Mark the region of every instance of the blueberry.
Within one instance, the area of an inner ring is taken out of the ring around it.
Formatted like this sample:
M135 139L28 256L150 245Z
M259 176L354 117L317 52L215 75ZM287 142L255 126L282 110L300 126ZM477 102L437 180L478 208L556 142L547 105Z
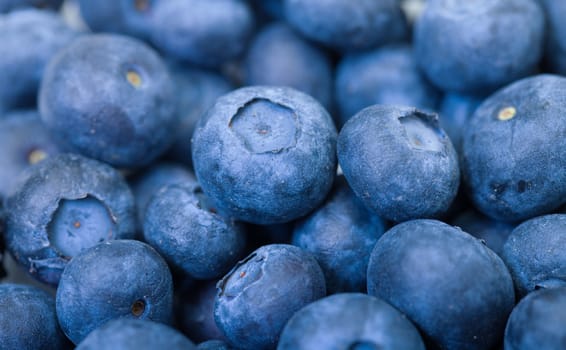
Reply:
M274 85L291 87L310 95L316 99L327 108L331 108L333 83L333 74L332 65L327 53L307 41L297 34L287 25L281 22L276 22L265 27L254 39L249 49L245 62L245 84L250 85Z
M171 136L177 125L173 85L166 67L155 51L138 40L118 35L103 34L93 35L84 36L76 40L57 55L49 64L41 85L39 103L42 120L51 132L74 151L119 167L140 167L150 163L166 150L173 140Z
M187 66L178 63L169 65L171 75L175 84L176 91L177 107L180 122L176 131L175 141L168 153L171 158L177 161L192 167L191 144L190 140L193 134L199 119L209 108L213 106L217 98L230 92L233 88L232 84L224 77L216 72Z
M210 340L199 344L197 347L198 350L231 350L235 349L225 342L221 340Z
M509 236L515 227L515 225L508 223L494 220L479 213L474 210L468 210L461 213L451 220L450 224L456 226L460 227L463 231L468 233L479 239L483 240L487 246L501 257L503 251L503 247Z
M407 24L398 0L352 0L348 1L338 0L315 1L309 0L283 0L284 11L287 20L291 25L308 38L341 50L362 50L375 48L384 44L405 39L408 31Z
M102 1L78 0L80 15L90 29L95 32L105 32L123 34L143 39L148 40L151 28L155 6L158 0L124 0Z
M518 79L533 73L542 56L545 32L545 19L544 14L536 0L510 0L504 1L478 0L470 1L435 0L428 1L423 14L418 18L414 30L414 45L418 64L429 79L439 87L445 90L463 93L487 93Z
M564 150L566 146L566 102L563 97L566 92L566 78L552 75L539 75L520 80L500 90L485 100L477 109L468 123L463 138L462 174L470 196L477 208L494 219L506 221L519 221L548 213L566 203L566 154Z
M0 0L0 13L4 13L9 12L20 9L30 7L34 7L40 9L58 10L61 6L64 0Z
M370 254L379 237L384 233L385 227L383 220L370 212L366 208L355 196L343 178L339 178L333 191L322 206L310 215L297 223L293 236L293 244L298 246L314 255L321 267L325 275L327 291L330 294L340 292L365 292L366 286L367 266Z
M131 318L166 323L172 322L173 287L171 274L163 258L147 244L132 240L115 240L101 243L77 255L69 262L62 275L56 294L56 310L59 323L67 336L73 343L78 344L92 331L110 320L118 318Z
M38 113L33 110L9 113L0 119L0 198L6 198L15 188L20 175L24 170L48 157L58 154L61 150L50 135L42 123Z
M461 154L463 136L466 131L466 125L476 109L482 102L484 98L473 95L466 95L455 93L446 93L442 100L439 109L439 122L441 127L445 130L459 154Z
M143 228L145 241L154 247L166 260L171 265L173 270L197 279L210 279L220 277L229 271L232 266L244 255L245 238L243 229L233 221L218 214L216 209L210 205L209 200L198 185L189 183L167 186L154 195L147 208Z
M370 259L368 270L368 293L381 298L395 307L407 316L420 330L428 342L441 349L490 349L502 340L506 321L514 305L513 281L502 260L479 240L456 228L435 220L414 220L397 225L385 233L375 246Z
M0 29L2 45L0 45L0 99L0 112L23 108L35 108L38 90L45 68L52 57L61 49L68 45L78 34L68 27L60 16L50 11L44 11L33 9L24 9L0 16ZM0 1L0 13L2 5Z
M191 339L196 342L202 342L210 339L227 340L215 323L213 310L216 293L216 280L210 280L208 281L199 281L185 291L181 291L178 296L180 306L176 309L178 318L177 327L181 330Z
M7 274L5 269L4 266L5 244L4 239L4 213L2 207L0 203L0 280L4 278Z
M239 348L254 349L266 349L275 347L281 332L285 324L294 313L311 302L325 296L326 292L323 272L313 256L297 247L289 245L274 244L261 247L255 251L239 264L218 283L218 292L215 303L214 311L216 323L232 344Z
M519 303L513 310L509 318L505 332L505 341L504 345L506 350L531 350L535 349L558 350L566 348L566 329L564 326L566 323L566 287L560 288L544 289L530 293L523 299Z
M45 291L32 286L12 284L0 284L0 343L2 349L33 349L58 350L67 348L67 341L59 326L56 315L54 297Z
M344 125L338 137L338 159L349 185L366 206L383 218L395 221L403 221L416 218L434 217L446 211L457 194L459 183L459 172L457 156L450 140L439 126L437 116L407 107L374 105L359 112Z
M163 162L154 164L137 175L130 182L131 188L135 198L137 215L138 229L142 229L144 219L146 215L146 208L152 197L162 188L168 185L190 183L196 184L196 179L192 173L182 165L174 163Z
M159 323L146 320L121 318L112 320L92 331L75 349L80 350L116 349L125 350L150 350L157 349L180 350L193 350L197 347L187 338L179 332L169 326Z
M534 218L524 222L513 230L503 248L503 258L512 275L517 295L520 298L539 287L549 287L555 285L566 285L566 214L552 214Z
M304 307L293 316L286 325L281 335L280 341L277 347L278 350L303 350L314 349L325 350L330 349L367 350L392 350L396 349L413 350L424 350L425 346L416 328L404 315L387 303L377 298L359 293L342 293L323 298Z
M391 45L365 52L351 54L344 56L337 67L336 88L336 96L340 109L341 120L343 124L351 117L362 109L375 104L402 105L412 106L426 110L435 110L439 100L439 92L428 82L417 68L412 47L407 44Z
M6 201L7 216L5 237L8 249L20 264L26 267L33 276L48 284L57 285L61 274L70 258L87 248L101 241L122 238L132 238L135 231L135 217L133 197L130 190L120 173L106 164L76 155L68 154L60 154L45 160L30 169L13 194Z
M258 86L238 89L218 99L215 105L204 115L196 129L192 141L193 162L197 177L204 191L218 210L236 219L259 224L283 223L305 215L321 203L331 188L336 170L336 157L335 153L336 131L331 118L322 106L311 97L291 88Z
M155 7L154 17L151 34L153 44L171 57L198 65L210 67L216 67L231 60L237 59L245 50L254 28L254 19L252 11L246 1L236 0L218 0L212 1L190 0L169 0L159 2Z

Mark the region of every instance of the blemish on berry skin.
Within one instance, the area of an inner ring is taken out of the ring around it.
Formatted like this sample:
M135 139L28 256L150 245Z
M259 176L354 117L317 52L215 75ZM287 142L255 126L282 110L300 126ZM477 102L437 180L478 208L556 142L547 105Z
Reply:
M526 191L530 186L530 183L527 181L523 180L519 180L517 183L517 191L518 193L522 193Z
M46 152L40 149L35 149L30 152L29 153L27 159L29 164L32 165L37 163L43 160L48 156Z
M245 277L246 276L246 272L244 271L242 271L239 276L241 278Z
M140 75L136 72L133 70L128 70L126 74L126 78L127 80L133 87L138 88L142 85L142 79Z
M514 107L507 107L502 109L501 109L498 114L498 119L501 121L506 121L511 119L515 117L517 111L516 110Z
M80 228L81 227L81 223L78 221L77 221L72 225L76 228Z

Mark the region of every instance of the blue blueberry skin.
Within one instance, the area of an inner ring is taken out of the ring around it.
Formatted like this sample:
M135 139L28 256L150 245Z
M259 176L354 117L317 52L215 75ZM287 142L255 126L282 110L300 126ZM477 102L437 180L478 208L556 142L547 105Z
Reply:
M566 14L566 3L562 1L546 0L538 0L545 12L547 23L547 29L546 44L544 56L544 62L546 63L546 67L552 72L563 75L566 75L566 36L563 34L566 33L566 22L562 20Z
M146 215L146 208L152 197L162 188L166 186L176 184L191 183L196 185L196 179L192 172L182 165L168 162L159 162L144 170L129 181L129 183L135 199L137 218L137 223L138 229L141 229Z
M0 33L2 33L2 45L0 45L0 99L0 112L26 108L35 108L38 90L45 68L52 57L60 50L68 45L78 34L67 26L59 15L50 11L45 11L34 9L24 9L0 15Z
M145 320L138 319L118 318L110 321L92 331L76 348L76 350L90 350L109 349L132 350L152 350L157 349L180 350L195 350L196 348L192 341L175 329L164 324Z
M474 210L468 210L463 212L451 220L450 224L459 227L464 231L485 242L486 246L492 250L501 257L503 251L503 247L516 225L505 222L494 220L479 213Z
M0 284L0 329L0 342L2 349L43 350L58 350L67 348L67 340L60 328L56 317L54 297L45 291L33 286L13 284Z
M133 237L135 230L135 210L133 197L127 184L119 172L103 163L72 154L59 154L42 161L27 171L12 195L6 199L6 229L5 236L7 248L17 261L27 269L37 279L51 285L57 285L61 274L71 257L102 240L129 238Z
M342 293L323 298L306 306L293 315L285 327L281 335L277 350L300 350L317 349L321 350L340 349L356 350L369 349L392 350L398 349L413 350L425 350L425 346L415 326L400 312L382 300L365 294L355 293Z
M512 275L517 296L521 298L530 292L540 287L550 287L556 285L566 285L566 214L550 214L527 220L513 230L503 248L503 259Z
M385 230L385 224L382 219L370 212L359 200L348 186L343 178L339 178L333 191L329 196L324 204L304 219L298 222L295 227L292 240L293 244L313 254L324 272L328 294L343 292L365 292L367 283L366 278L369 258L374 246Z
M417 20L414 30L414 46L419 67L433 83L443 90L464 93L480 93L485 94L534 72L542 56L545 33L545 15L536 0L516 0L500 1L482 0L468 1L434 0L428 2L423 13Z
M188 183L168 186L154 195L147 207L143 228L144 240L158 251L170 265L173 270L196 279L211 279L221 277L231 269L237 261L244 256L245 240L245 234L242 227L230 219L218 214L216 209L210 205L209 200L198 185Z
M202 115L215 103L216 99L230 92L233 88L232 84L223 76L212 71L191 67L177 63L169 65L171 75L175 84L177 104L177 110L179 114L179 123L177 127L175 140L168 153L169 157L192 168L191 143L191 139L197 124Z
M426 218L438 216L446 211L456 196L459 184L459 171L457 155L449 138L439 126L437 115L423 112L413 108L396 106L374 105L359 112L344 125L338 137L338 159L346 179L354 192L366 206L383 218L398 222L418 218Z
M74 257L67 265L62 275L56 294L56 311L60 326L69 339L75 344L79 343L93 330L113 319L124 318L147 320L169 324L172 320L173 286L171 274L165 261L150 245L134 240L114 240L100 243Z
M305 215L322 203L332 186L336 170L336 129L330 116L318 102L309 96L291 88L257 86L238 89L218 99L216 103L201 119L192 139L193 162L196 175L204 191L218 210L238 220L259 224L269 224L284 223Z
M221 340L210 340L199 344L197 347L197 350L231 350L235 349L225 342Z
M484 98L474 95L466 95L455 93L447 93L444 96L440 104L439 111L439 121L440 125L448 135L459 154L461 154L463 138L466 131L466 125L479 105L483 102Z
M564 150L566 146L566 102L563 97L566 92L566 78L552 75L536 75L516 82L500 90L485 100L474 113L467 126L463 139L461 164L464 182L476 207L485 214L497 220L510 221L521 221L551 212L566 203L566 154Z
M332 103L333 77L332 63L327 53L304 39L283 22L277 22L264 27L254 39L248 51L245 61L245 85L260 85L289 86L305 93L315 98L326 108L330 108Z
M2 206L0 203L0 279L3 279L7 274L5 269L4 266L5 244L4 239L4 215Z
M124 0L102 1L78 0L80 15L90 29L94 32L102 32L122 34L145 40L149 40L155 6L160 1L156 0Z
M407 23L398 0L353 0L349 1L337 0L316 1L308 0L283 0L283 4L286 20L296 29L306 37L330 47L344 51L372 49L387 43L400 41L406 39L408 32Z
M214 303L216 295L216 286L217 280L210 280L208 281L197 281L196 285L191 287L185 291L181 291L178 295L177 320L177 327L191 339L198 343L213 339L225 342L226 338L215 323L214 316Z
M434 346L443 349L490 349L502 341L506 320L514 305L513 281L503 261L479 240L457 228L435 220L414 220L397 225L385 233L377 243L371 255L368 270L368 294L376 296L391 304L407 316L421 331L426 340Z
M399 105L413 106L420 109L429 110L435 110L440 99L440 93L424 77L418 69L413 53L412 47L406 44L400 45L390 45L370 51L346 55L340 62L337 68L336 87L336 97L340 110L341 121L344 123L355 114L364 108L376 104Z
M261 247L235 266L217 285L218 291L214 308L214 316L218 326L233 345L239 348L254 349L267 349L276 347L279 336L284 326L294 313L306 305L326 295L325 282L323 272L313 256L297 247L283 244L274 244Z
M531 293L521 300L510 315L506 328L504 345L506 350L534 350L539 349L558 350L566 348L566 329L564 326L566 323L566 287L559 288L543 289Z
M154 45L171 57L205 67L217 67L229 61L236 59L243 54L253 33L254 27L254 18L252 10L246 1L236 0L220 0L212 1L190 0L169 0L159 2L155 7L151 36Z
M173 84L166 67L157 53L148 46L133 38L110 34L94 34L82 36L54 57L47 67L40 89L39 104L42 120L50 131L64 144L76 152L111 164L118 167L140 167L150 163L167 150L173 140L171 136L176 129L178 122L174 97Z
M24 8L33 7L40 9L58 10L61 6L64 0L0 0L0 13L5 13Z
M61 153L61 149L50 135L42 123L38 114L35 110L11 112L0 119L0 199L7 197L14 189L20 175L24 170L48 157Z

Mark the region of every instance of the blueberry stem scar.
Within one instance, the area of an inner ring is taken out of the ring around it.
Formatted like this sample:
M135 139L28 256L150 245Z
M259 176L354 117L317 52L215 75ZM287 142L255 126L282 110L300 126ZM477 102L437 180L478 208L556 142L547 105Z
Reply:
M511 119L515 117L516 113L516 109L513 107L507 107L502 109L501 109L498 114L498 119L502 121L506 121Z
M144 301L142 300L137 300L132 304L131 309L131 311L134 316L138 317L142 315L144 313L145 309L146 306Z
M126 78L127 80L133 87L138 88L140 87L142 83L142 79L140 75L136 72L132 70L128 70L126 74Z
M33 149L28 155L28 163L32 165L37 163L43 160L48 156L46 152L40 149Z

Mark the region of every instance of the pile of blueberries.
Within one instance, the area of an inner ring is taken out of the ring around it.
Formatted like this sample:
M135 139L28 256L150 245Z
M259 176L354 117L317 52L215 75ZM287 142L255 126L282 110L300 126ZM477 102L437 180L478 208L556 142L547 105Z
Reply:
M407 0L84 0L0 0L0 279L0 349L194 349L365 350L402 349L483 350L566 349L566 20L566 0L426 0L418 14L409 16ZM20 273L33 277L34 283L14 283ZM79 17L70 22L62 14L75 9Z

